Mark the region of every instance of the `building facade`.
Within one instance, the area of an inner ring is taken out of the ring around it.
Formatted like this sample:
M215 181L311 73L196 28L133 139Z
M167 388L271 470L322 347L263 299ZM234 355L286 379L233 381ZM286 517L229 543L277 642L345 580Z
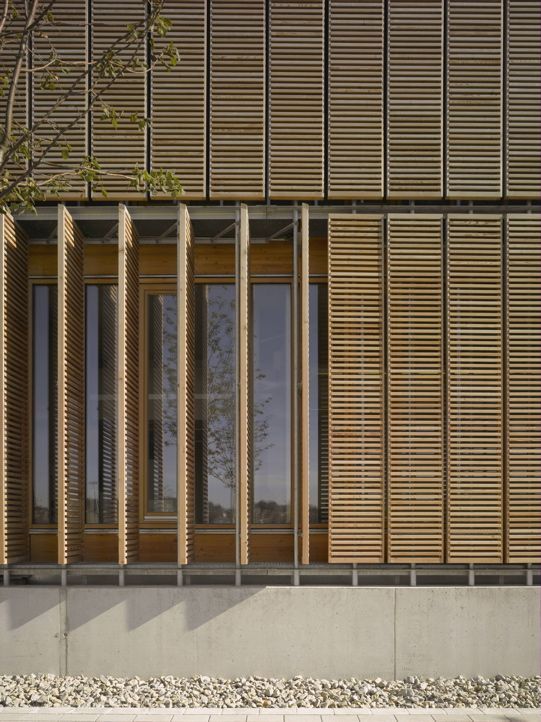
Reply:
M541 556L541 9L537 0L168 0L164 12L173 22L169 37L180 47L179 66L121 78L106 93L123 114L117 131L95 113L69 131L73 162L94 153L112 174L103 191L82 182L63 198L41 203L35 215L0 216L2 342L0 348L0 562L6 569L27 565L172 565L182 572L209 567L237 571L280 564L295 571L319 565L531 565ZM144 14L146 2L123 0L122 11L104 0L57 0L64 22L54 32L59 52L72 59L98 57L125 28ZM180 200L140 193L118 177L136 165L175 171L185 187ZM30 78L19 112L37 124L43 100ZM150 123L141 131L128 121L131 113L149 115ZM64 121L78 110L76 101L58 110Z

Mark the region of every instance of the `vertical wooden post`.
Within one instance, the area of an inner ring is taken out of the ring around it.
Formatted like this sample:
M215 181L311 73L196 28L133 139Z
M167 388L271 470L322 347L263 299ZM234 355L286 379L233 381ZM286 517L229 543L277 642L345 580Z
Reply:
M309 208L308 204L303 204L301 215L301 256L300 279L301 321L300 325L301 345L301 453L301 531L302 535L301 560L303 564L309 564L309 537L310 529L309 508L310 470L309 466L310 446L309 382L310 378L309 353Z
M238 383L238 403L239 407L237 432L239 460L238 497L237 511L239 526L238 552L237 557L241 564L247 564L249 560L249 533L251 517L252 457L251 359L250 287L249 264L249 224L248 207L244 204L240 205L240 215L238 253L238 276L237 281L239 285L238 302L238 346L239 352L237 365Z

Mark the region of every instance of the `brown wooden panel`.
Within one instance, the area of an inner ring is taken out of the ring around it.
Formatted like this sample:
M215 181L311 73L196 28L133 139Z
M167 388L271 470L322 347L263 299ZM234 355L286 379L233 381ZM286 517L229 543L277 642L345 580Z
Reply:
M541 324L541 217L537 215L517 215L509 215L507 246L507 490L508 532L506 562L538 562L541 557Z
M145 533L140 535L140 542L139 561L146 563L175 563L177 560L177 534L173 532L171 533Z
M359 0L353 4L350 0L329 0L329 89L328 198L381 198L383 194L383 32L384 7L383 0Z
M260 532L256 533L252 533L250 543L250 562L272 562L291 563L293 560L294 546L292 532L279 533L275 532L269 533Z
M439 198L442 194L442 96L443 0L389 0L388 107L388 182L387 193L390 198Z
M56 277L57 273L57 250L56 245L36 245L30 244L28 250L28 271L29 277L49 276Z
M84 250L84 273L85 277L113 276L117 276L118 272L118 250L117 246L112 244L105 245L91 244L86 244Z
M114 533L85 533L83 541L83 562L106 563L116 563L118 559L118 535Z
M171 41L180 53L180 60L174 68L166 68L161 65L155 66L152 73L151 164L153 169L166 169L175 172L180 179L184 189L184 199L201 199L205 197L206 188L206 5L205 0L164 0L163 13L173 24L164 38L154 37L156 54L162 52Z
M34 133L41 142L40 150L49 145L59 130L63 130L60 141L53 145L47 153L43 162L34 169L33 176L40 184L55 174L74 170L87 154L87 116L84 111L85 107L87 46L87 3L76 0L55 0L53 7L54 22L44 26L44 33L34 33L32 58L34 67L44 67L50 62L52 48L61 66L60 71L52 65L52 72L56 74L55 88L43 87L45 72L34 74L32 105ZM62 193L63 198L85 199L87 195L87 184L79 177L69 176L70 189ZM71 149L67 159L63 158L62 151L69 145ZM51 200L56 200L56 196L49 194ZM60 100L58 107L54 105Z
M383 274L382 218L378 216L329 215L329 291L328 295L329 343L329 562L382 562L384 553L383 516L384 433Z
M138 243L134 227L126 207L120 204L119 209L118 270L118 360L119 370L117 414L118 491L119 511L118 560L121 565L137 560L139 539L138 523L139 507L139 335L139 272Z
M57 561L58 548L57 533L30 534L30 561L38 563L56 563Z
M507 60L507 128L506 150L507 154L507 195L512 198L527 198L538 199L541 195L541 5L538 0L513 0L506 3L508 43Z
M139 44L131 43L130 48L119 50L118 57L124 62L129 62L133 69L134 61L142 65L140 70L135 69L116 78L109 88L110 78L97 79L96 84L100 97L100 103L92 116L92 154L97 157L106 175L99 181L105 188L110 199L126 200L145 197L145 193L129 187L129 178L135 166L145 168L145 129L141 130L130 118L134 113L140 118L146 117L146 73L144 69L146 46L143 38ZM132 24L140 28L145 16L145 4L138 0L123 0L121 8L107 0L92 0L92 56L95 63L105 56L113 44L128 33L128 26ZM102 103L108 104L121 114L116 130L104 116L100 107ZM104 198L97 186L92 191L92 198L99 200Z
M238 359L237 363L238 385L238 463L238 503L236 509L238 515L239 535L239 548L237 555L241 564L247 564L250 560L250 539L249 528L251 512L252 467L252 436L251 391L251 338L250 305L250 252L248 208L243 203L240 208L239 240L238 247L238 273L237 277L238 289L238 320L237 324L238 342Z
M28 535L28 361L28 309L27 278L28 266L27 239L9 214L0 215L0 328L2 332L0 342L0 564L27 561L29 552Z
M323 98L324 4L322 0L270 0L270 40L269 159L269 193L273 199L317 199L323 196Z
M313 563L328 563L328 535L326 531L322 533L310 533L310 561Z
M195 303L193 238L193 232L187 207L180 203L178 220L177 275L177 366L178 371L177 402L177 429L177 472L178 526L177 530L178 544L178 564L188 564L194 558L195 486L195 409L194 405L195 383Z
M501 196L502 188L501 166L502 146L502 11L503 3L499 0L485 0L481 3L472 3L467 0L448 0L448 56L447 61L448 99L447 122L447 193L449 198L496 198Z
M233 532L229 533L203 533L195 531L195 561L199 563L201 562L224 563L235 563L235 535Z
M447 391L448 401L448 562L503 562L503 450L502 427L503 402L502 385L502 240L500 216L483 216L451 215L448 219L448 247L447 251L448 357Z
M264 0L211 0L211 50L210 101L211 105L210 130L210 194L212 198L255 199L265 198L265 4Z
M309 496L310 482L310 413L309 396L310 372L309 343L309 211L309 206L303 203L301 219L301 252L300 275L300 303L301 347L300 351L301 359L301 397L300 402L301 424L301 459L301 532L302 536L301 559L303 564L309 564L310 548L310 500Z
M58 564L66 564L82 560L82 552L84 481L84 324L83 237L64 205L58 207L58 440Z
M443 415L442 362L443 358L442 327L442 216L396 214L388 217L388 508L388 562L442 562L444 539Z

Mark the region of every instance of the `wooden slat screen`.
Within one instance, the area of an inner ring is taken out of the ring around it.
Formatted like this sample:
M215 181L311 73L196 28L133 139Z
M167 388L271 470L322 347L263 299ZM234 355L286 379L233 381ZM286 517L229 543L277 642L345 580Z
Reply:
M141 130L129 117L134 114L141 118L146 118L146 74L144 67L138 71L128 72L117 78L107 90L110 78L97 79L97 90L103 92L98 105L92 116L92 152L98 159L106 175L99 179L98 185L103 185L110 199L121 199L144 198L144 193L129 187L129 177L137 164L141 169L146 167L145 146L145 129ZM115 42L127 35L129 23L140 28L145 16L145 4L138 0L123 0L121 7L107 0L92 0L92 42L93 62L99 62ZM119 51L118 56L124 62L138 62L144 65L146 51L145 40L142 36L141 41L127 49ZM108 104L122 114L118 121L118 127L114 130L110 121L104 118L101 109L102 102ZM93 199L103 199L97 186L92 192Z
M2 75L2 92L0 96L0 134L2 133L7 119L6 114L9 95L9 89L15 65L16 52L18 47L18 42L2 42L0 49L0 67ZM15 91L15 99L12 116L13 123L12 130L12 137L15 142L19 137L19 128L28 128L30 121L30 110L28 106L28 92L29 84L28 80L29 74L24 72L24 66ZM13 177L17 177L29 166L25 160L11 160L17 157L9 153L9 148L4 160L7 169ZM5 27L7 41L10 34L20 33L24 27L23 15L19 12L17 17L9 21ZM8 7L12 8L14 4L10 2L9 6L4 3L2 11Z
M323 193L323 95L324 5L323 0L269 0L270 8L269 139L269 194L274 199L288 198L307 199L320 198Z
M172 23L172 27L164 38L154 37L156 55L171 42L175 44L181 59L174 68L165 68L160 64L152 69L151 164L153 169L164 169L174 171L181 180L184 190L183 199L204 199L206 194L206 0L165 0L163 13Z
M329 89L328 194L329 198L381 198L383 194L383 31L384 0L359 0L355 4L348 0L329 0Z
M238 487L238 501L236 513L238 515L239 543L238 558L241 564L248 564L250 555L249 544L251 515L252 461L252 435L251 350L251 321L250 307L251 303L250 282L250 249L248 208L243 203L240 208L240 217L237 267L238 291L238 321L237 325L238 345L237 373L238 377L238 427L237 431L238 449L238 459L237 466L239 470Z
M82 560L84 479L84 318L83 237L66 208L61 205L58 209L58 564L67 564Z
M390 198L437 198L442 196L442 117L443 107L442 48L443 44L442 29L442 0L389 0L388 102L388 182L387 193Z
M121 565L138 560L139 506L139 348L138 341L140 332L139 315L139 249L135 230L126 206L119 205L118 253L118 355L119 373L117 414L118 441L117 445L118 461L119 536L118 560Z
M178 450L177 472L178 484L178 564L186 564L193 560L194 548L195 496L195 410L194 406L195 380L195 305L193 232L187 207L182 203L179 207L178 228L177 264L177 315L178 331L177 336L178 400L177 404Z
M448 219L447 275L448 357L447 391L448 403L448 562L501 562L503 551L503 476L502 460L503 450L502 425L503 418L502 365L502 216L483 216L451 215Z
M212 198L261 199L265 194L265 0L210 0L211 12L211 76L210 99L211 106L210 169L210 194Z
M506 562L538 562L541 557L541 324L541 215L509 215L507 238L507 487L508 538Z
M510 198L526 198L539 199L541 194L541 4L536 0L513 0L507 3L507 29L508 37L507 70L508 75L507 92L507 194Z
M44 148L60 129L66 128L75 121L74 126L63 132L60 141L53 146L47 154L44 161L38 165L39 154L34 154L35 168L32 175L41 183L57 173L75 169L87 154L87 117L84 111L86 105L84 97L86 89L85 66L87 59L87 18L86 3L76 0L55 0L52 10L55 22L46 26L45 33L35 33L33 40L33 67L45 66L50 60L52 47L63 65L60 72L53 66L52 71L57 74L56 88L42 87L41 80L45 74L34 74L32 106L34 132ZM69 179L70 189L63 193L63 198L84 199L87 194L86 182L72 175ZM45 119L46 115L66 92L66 99ZM66 160L62 156L62 151L68 144L72 147ZM51 199L56 200L56 195L50 194Z
M384 507L384 389L383 260L382 219L378 216L329 215L329 262L328 275L329 301L329 562L382 562L384 555L383 511Z
M27 292L28 260L27 241L22 231L18 228L10 215L0 213L0 326L2 332L0 346L0 564L5 564L26 561L28 557L28 343L28 296Z
M310 374L309 339L309 217L309 206L303 203L301 215L301 252L300 275L300 311L301 361L301 398L300 405L301 427L301 529L302 536L301 559L303 564L309 564L310 501L309 495L310 485L310 396L309 392Z
M448 73L447 168L448 198L496 198L501 196L502 187L502 2L498 0L485 0L481 3L472 3L467 0L448 0Z
M444 542L443 532L444 494L443 453L443 395L442 374L443 370L442 317L442 216L419 215L389 215L388 226L388 399L388 562L442 562Z

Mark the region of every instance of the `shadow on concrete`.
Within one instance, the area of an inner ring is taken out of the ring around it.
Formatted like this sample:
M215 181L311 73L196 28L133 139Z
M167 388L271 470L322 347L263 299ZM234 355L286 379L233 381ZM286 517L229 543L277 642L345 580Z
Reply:
M0 591L0 620L3 615L3 611L7 606L7 612L6 617L9 630L17 629L30 622L33 622L52 609L59 606L61 598L61 590L58 588L39 589L38 593L35 593L35 587L28 587L17 589L10 588L5 597Z
M196 629L219 617L234 607L243 603L252 597L262 592L264 587L228 587L196 588L201 594L192 594L196 589L186 589L188 593L185 597L185 616L187 629L191 631Z
M118 605L123 603L124 599L117 589L93 587L94 588L67 588L67 630L68 634L99 617Z

